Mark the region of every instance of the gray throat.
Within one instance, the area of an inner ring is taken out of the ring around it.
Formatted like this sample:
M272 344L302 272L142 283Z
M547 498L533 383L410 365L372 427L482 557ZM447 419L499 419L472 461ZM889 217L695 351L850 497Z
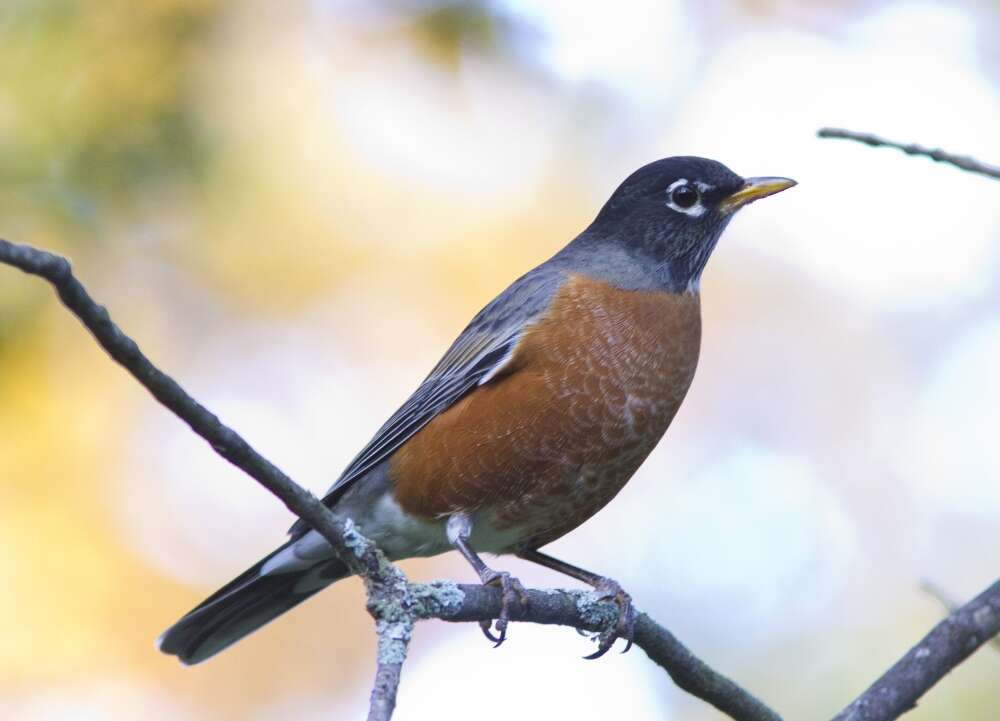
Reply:
M604 235L589 227L553 258L554 263L570 271L576 270L626 290L656 290L676 293L697 292L702 273L721 233L722 227L709 242L697 242L679 252L673 248L673 255L660 243L625 243L618 237Z

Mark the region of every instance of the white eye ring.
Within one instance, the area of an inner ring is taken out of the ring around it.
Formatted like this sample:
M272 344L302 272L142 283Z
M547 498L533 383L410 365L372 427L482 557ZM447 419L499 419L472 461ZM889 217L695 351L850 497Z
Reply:
M706 209L702 204L701 191L691 188L695 194L697 199L695 203L687 207L683 207L676 202L673 197L674 191L683 187L690 187L689 180L681 178L675 181L667 188L667 206L678 212L694 217L699 217L705 213Z

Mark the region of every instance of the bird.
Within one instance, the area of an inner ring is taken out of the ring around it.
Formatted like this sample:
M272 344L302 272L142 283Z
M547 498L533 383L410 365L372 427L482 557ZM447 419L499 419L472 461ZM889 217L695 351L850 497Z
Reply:
M499 587L503 604L495 626L484 621L483 631L497 646L506 639L510 607L525 595L523 587L511 574L488 566L480 554L513 555L577 579L618 604L619 618L588 659L603 655L619 637L631 644L634 616L630 596L613 580L547 555L539 549L575 529L613 499L660 441L683 401L695 375L701 340L700 283L703 271L725 228L740 208L797 184L786 177L742 177L716 161L688 155L659 159L636 170L617 187L589 225L556 254L513 282L473 318L415 391L383 425L334 482L322 500L339 520L349 521L393 560L459 551L483 583ZM291 527L287 541L199 604L159 636L158 649L188 665L203 662L350 573L321 535L300 520Z

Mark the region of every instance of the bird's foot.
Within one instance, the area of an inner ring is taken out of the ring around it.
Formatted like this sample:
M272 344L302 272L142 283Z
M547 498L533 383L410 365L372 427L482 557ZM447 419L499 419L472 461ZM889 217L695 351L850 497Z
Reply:
M627 643L622 653L626 653L633 645L635 621L635 614L630 595L624 591L618 583L608 578L602 578L595 588L600 600L614 600L619 608L619 614L616 622L597 636L599 643L598 650L584 658L590 660L600 658L611 648L616 640L620 638L625 639Z
M482 584L498 586L501 590L501 611L495 623L496 635L491 630L491 621L485 620L480 622L480 626L485 636L497 647L505 641L510 614L511 604L519 603L523 605L527 603L527 593L519 580L508 573L487 569L482 576Z

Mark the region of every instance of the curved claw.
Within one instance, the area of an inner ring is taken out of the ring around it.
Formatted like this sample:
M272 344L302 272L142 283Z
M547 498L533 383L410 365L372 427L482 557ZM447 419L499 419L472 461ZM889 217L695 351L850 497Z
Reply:
M479 625L486 638L493 643L495 648L502 644L505 639L505 628L500 631L500 636L495 636L491 631L491 622L484 620L479 622Z
M605 655L617 639L622 638L628 643L622 653L626 653L633 647L635 615L630 596L614 581L610 579L603 579L596 589L599 593L601 599L613 599L619 607L619 616L613 627L608 629L600 634L600 643L596 652L584 657L587 660L593 660Z
M617 637L611 636L606 640L602 641L598 648L598 650L593 653L583 657L584 660L595 660L605 655L612 646Z
M506 639L507 630L509 623L511 605L518 602L523 604L527 602L527 594L521 582L506 572L491 571L488 575L483 578L483 585L499 585L501 589L501 611L495 625L497 636L490 631L491 625L489 621L480 621L480 627L486 637L494 644L494 648L499 647Z

